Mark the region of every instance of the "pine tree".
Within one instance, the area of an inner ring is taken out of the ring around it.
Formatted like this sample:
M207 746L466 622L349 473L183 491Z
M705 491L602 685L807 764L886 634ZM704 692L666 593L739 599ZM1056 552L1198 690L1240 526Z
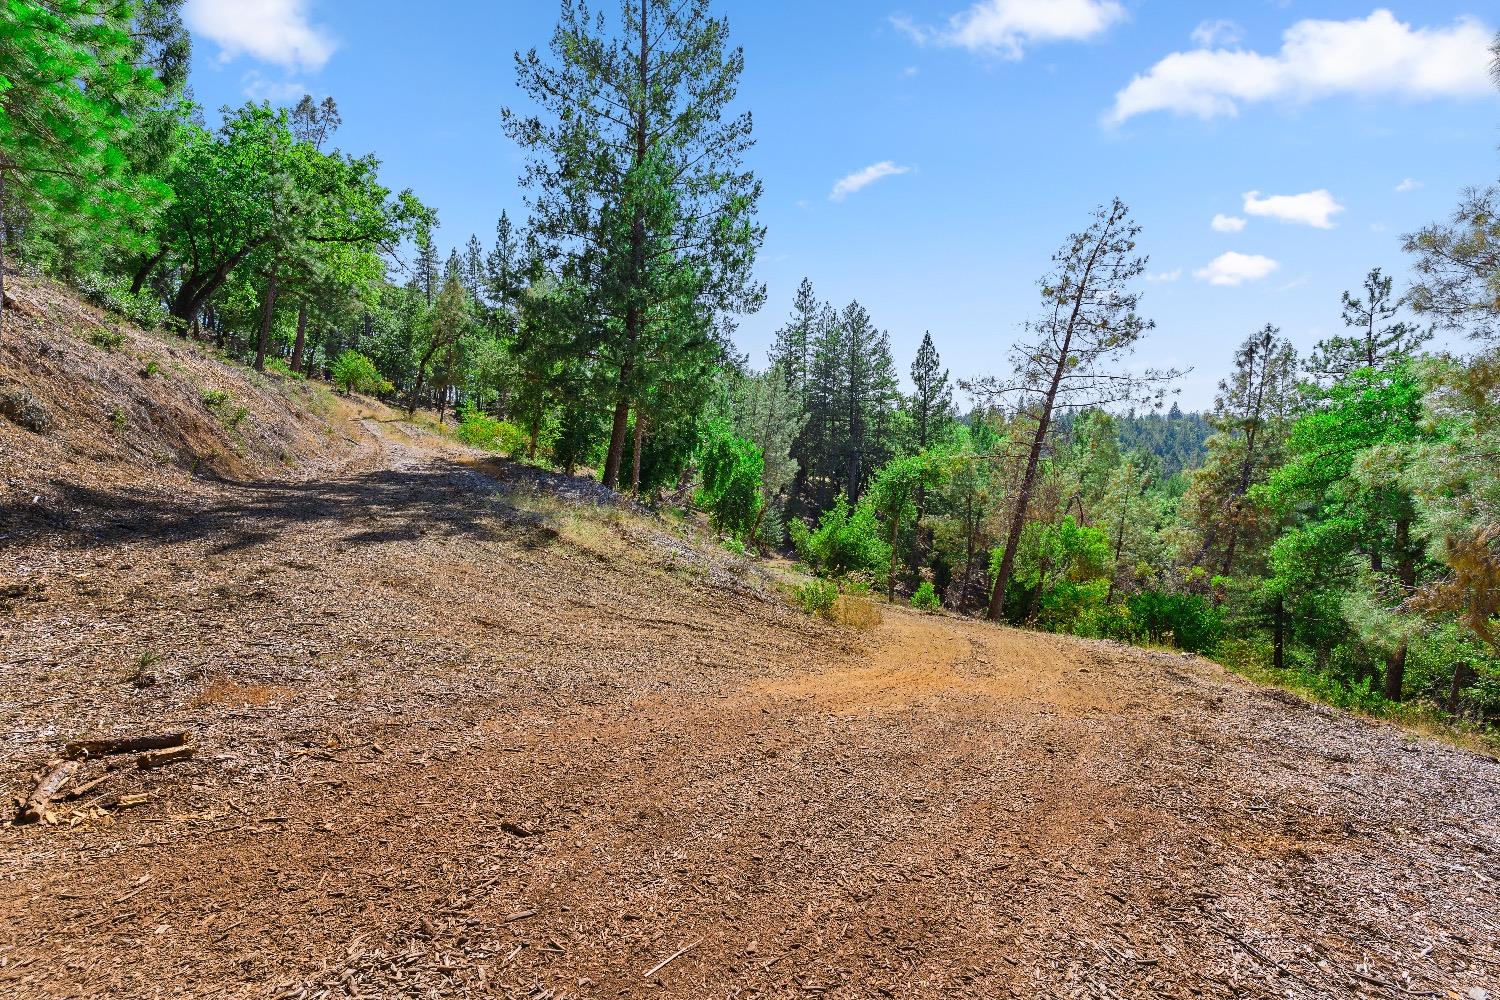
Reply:
M1365 277L1363 297L1355 297L1349 290L1343 293L1343 323L1357 333L1351 336L1335 336L1319 342L1307 365L1309 372L1326 384L1340 380L1360 369L1379 370L1415 356L1434 333L1405 322L1393 322L1405 303L1393 294L1393 279L1375 268Z
M898 387L888 333L875 327L867 311L856 301L845 308L840 318L841 384L838 390L843 436L836 446L844 465L843 485L851 503L857 504L871 476L892 455L888 433Z
M1137 315L1139 295L1130 284L1144 273L1147 258L1135 254L1140 230L1119 198L1097 209L1088 228L1072 237L1053 257L1054 270L1042 283L1044 318L1030 325L1035 338L1014 350L1015 379L985 378L968 385L982 397L999 398L1018 393L1023 399L1021 410L1030 425L1030 445L1011 511L1009 528L996 576L989 616L997 621L1003 613L1007 590L1054 417L1060 407L1095 406L1162 395L1156 387L1181 373L1149 369L1137 376L1118 369L1119 362L1155 324Z
M564 0L548 64L535 50L517 57L518 84L542 111L526 117L508 108L502 113L506 130L531 156L525 179L531 190L532 228L567 278L594 293L596 319L579 336L574 356L607 355L615 370L611 427L602 478L611 487L618 484L631 408L643 392L649 322L663 288L692 298L708 313L755 311L765 292L752 278L752 264L765 232L754 220L761 185L741 162L752 142L750 115L727 117L743 67L743 52L727 48L728 22L710 15L708 0L623 0L615 32L581 0ZM671 226L666 232L652 232L651 222Z
M1185 502L1185 514L1202 531L1202 541L1192 561L1196 566L1218 554L1217 571L1226 577L1233 571L1240 548L1247 542L1260 542L1269 526L1264 508L1249 499L1252 487L1264 481L1283 459L1286 437L1301 402L1296 379L1296 354L1293 345L1269 324L1245 340L1235 354L1232 376L1220 382L1211 421L1217 433L1209 442L1209 459L1195 474Z
M930 333L924 331L924 336L911 367L911 374L915 388L913 407L916 422L918 450L925 450L947 422L952 419L953 396L948 371L941 368L941 362Z
M130 237L129 219L165 198L166 190L156 179L133 173L125 148L134 123L128 111L161 92L162 86L148 67L138 64L142 44L131 35L138 8L127 0L105 6L83 0L10 0L0 8L0 331L3 335L5 232L9 218L16 213L45 229L93 229L95 238L104 233Z

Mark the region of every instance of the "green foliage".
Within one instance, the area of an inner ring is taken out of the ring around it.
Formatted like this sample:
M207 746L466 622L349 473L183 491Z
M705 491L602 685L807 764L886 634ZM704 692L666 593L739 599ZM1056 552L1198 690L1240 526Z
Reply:
M302 380L305 376L298 372L293 371L290 365L283 359L279 357L270 357L266 359L265 366L267 370L273 372L281 377L296 380Z
M751 442L735 434L722 424L714 424L700 460L702 483L697 499L698 504L707 511L714 526L742 542L753 537L764 508L761 486L764 463L760 450Z
M1139 638L1155 644L1171 644L1184 651L1200 653L1211 652L1222 638L1221 612L1199 595L1143 591L1129 597L1127 603L1132 621L1136 624Z
M797 586L794 593L799 607L810 615L829 617L839 597L838 588L834 583L820 579L811 579Z
M941 606L941 600L931 582L924 580L913 593L910 599L911 606L920 610L931 611L939 610Z
M139 377L146 379L150 379L160 374L161 370L159 364L153 360L146 363L138 372Z
M494 418L471 408L465 408L459 412L459 424L455 432L458 439L471 446L512 456L521 453L526 447L527 437L524 431L510 422Z
M389 383L384 380L372 361L361 353L350 349L342 352L332 364L330 371L333 382L346 394L357 392L367 394L376 394L389 391Z
M889 566L890 548L883 538L873 509L866 501L851 509L844 495L840 494L829 509L823 513L814 532L799 522L791 527L792 539L800 558L822 575L862 573L872 576L882 574Z
M231 394L224 390L209 390L204 393L201 398L204 405L210 409L217 409L227 404L231 399Z
M100 328L91 332L89 339L93 345L107 351L113 351L119 349L124 343L124 336L123 332Z

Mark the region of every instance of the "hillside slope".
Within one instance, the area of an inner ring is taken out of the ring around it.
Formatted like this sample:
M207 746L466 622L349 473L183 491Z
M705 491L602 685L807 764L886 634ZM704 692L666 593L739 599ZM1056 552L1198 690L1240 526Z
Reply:
M356 418L385 409L371 404L351 404L318 385L225 363L199 342L142 330L84 302L59 285L7 275L7 295L17 306L7 311L5 336L0 339L0 536L19 525L63 520L68 509L120 491L190 491L205 479L245 481L315 475L359 459L368 437Z
M84 758L47 822L0 828L0 981L9 997L821 997L1487 997L1500 978L1500 763L1249 685L1200 660L891 609L872 632L841 631L790 608L770 578L681 525L640 512L585 483L497 462L357 409L300 417L282 395L228 368L202 373L264 398L265 441L303 441L286 473L269 447L244 447L244 480L174 477L152 485L138 447L64 439L42 478L60 497L120 486L130 498L99 517L71 505L0 540L7 606L0 616L0 781L24 797L74 739L187 732L192 758L146 769L131 754Z

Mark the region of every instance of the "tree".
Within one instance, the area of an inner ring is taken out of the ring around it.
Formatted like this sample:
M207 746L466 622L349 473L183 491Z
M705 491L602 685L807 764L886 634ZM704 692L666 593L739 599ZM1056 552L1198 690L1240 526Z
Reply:
M941 482L942 463L926 453L894 459L883 466L873 477L869 493L870 503L876 514L882 518L889 541L890 553L887 577L887 597L894 600L896 578L900 568L901 558L900 535L908 519L915 521L917 497L920 491L937 486Z
M975 393L990 399L1019 394L1023 400L1020 408L1033 424L1030 446L1012 507L1006 542L996 570L989 617L997 621L1004 612L1005 597L1052 423L1058 409L1100 405L1148 396L1153 388L1181 373L1151 369L1137 376L1115 367L1155 324L1138 315L1139 294L1130 285L1144 273L1148 258L1136 255L1136 240L1140 231L1119 198L1097 209L1089 226L1073 236L1053 257L1054 269L1041 283L1045 316L1027 327L1036 336L1013 351L1014 380L982 379L969 384Z
M157 179L134 173L125 149L134 123L128 111L161 92L161 85L149 68L138 64L143 45L131 34L139 8L128 0L105 3L92 0L10 0L0 8L0 220L16 210L44 228L92 229L94 238L129 238L133 232L128 223L132 216L165 199L167 190ZM0 222L0 335L4 319L4 221Z
M761 185L741 160L752 142L750 115L727 117L743 67L743 52L727 48L728 22L710 16L708 0L623 0L615 33L580 0L564 0L548 63L534 50L517 56L518 84L543 113L526 117L507 107L502 114L507 133L532 155L524 178L531 190L532 228L565 275L596 293L597 316L575 345L575 357L606 357L614 369L613 414L602 479L611 488L618 484L630 411L641 391L643 338L663 282L653 277L658 271L691 275L688 287L676 286L676 293L690 295L706 313L754 311L763 301L764 288L752 280L752 264L765 232L753 219ZM653 233L652 221L670 228ZM668 202L673 211L655 211Z
M1343 292L1343 323L1356 333L1352 336L1335 336L1319 342L1307 366L1312 374L1326 382L1340 379L1359 369L1378 369L1414 357L1432 336L1432 330L1424 330L1405 322L1391 322L1401 311L1405 301L1393 295L1393 279L1374 267L1365 279L1363 298L1348 291Z
M798 461L792 456L793 445L799 436L806 418L794 398L786 376L777 364L765 372L746 378L735 408L735 433L756 445L763 457L764 469L761 480L765 503L763 518L756 535L771 544L780 544L782 540L781 510L799 471Z
M1282 460L1286 436L1299 405L1295 348L1274 326L1269 324L1245 340L1235 354L1233 374L1221 382L1210 420L1217 433L1209 442L1209 456L1204 466L1194 474L1186 500L1187 517L1201 529L1201 542L1191 564L1196 566L1218 554L1217 571L1224 576L1231 575L1240 546L1249 538L1256 540L1266 531L1265 512L1247 498L1253 486L1261 483ZM1339 347L1324 355L1337 360Z
M438 363L456 348L467 331L472 320L470 299L456 274L448 273L433 307L420 327L420 341L416 348L417 354L415 378L407 397L407 411L414 414L419 404L424 385Z
M924 336L910 370L915 388L913 410L916 421L918 450L925 450L942 429L944 423L952 418L953 397L948 371L941 368L941 362L930 333L924 331Z
M1464 330L1477 340L1500 340L1500 293L1497 289L1497 277L1500 273L1500 187L1467 189L1449 224L1435 223L1405 237L1403 249L1417 257L1414 266L1418 279L1408 298L1418 315L1432 316L1445 329Z

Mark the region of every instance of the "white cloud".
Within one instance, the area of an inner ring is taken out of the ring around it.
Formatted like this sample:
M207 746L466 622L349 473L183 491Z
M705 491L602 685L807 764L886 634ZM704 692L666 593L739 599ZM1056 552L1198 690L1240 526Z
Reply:
M1178 268L1168 271L1160 272L1146 275L1146 281L1153 283L1172 283L1178 281L1182 275L1182 269Z
M228 62L242 54L294 70L317 71L325 65L335 49L335 43L325 30L308 23L308 0L188 0L185 12L188 25L195 34L211 39L220 47L220 61Z
M1410 178L1406 178L1396 186L1394 190L1398 193L1408 193L1423 187L1423 182Z
M1303 19L1284 32L1282 49L1274 55L1207 47L1169 54L1119 92L1106 120L1114 125L1141 114L1162 110L1206 119L1237 115L1242 105L1271 100L1303 102L1338 94L1397 97L1413 100L1488 94L1491 30L1475 18L1463 18L1444 28L1415 28L1380 8L1366 18L1343 21Z
M887 177L901 175L910 172L910 167L898 165L889 160L873 164L861 170L846 176L836 182L829 197L832 201L841 202L849 195L857 192L877 181Z
M919 44L931 43L998 55L1010 59L1021 59L1027 46L1038 43L1086 40L1095 37L1126 17L1126 10L1120 0L979 0L967 10L950 17L946 26L941 28L923 27L906 18L892 18L892 23Z
M1345 210L1327 190L1320 189L1302 194L1263 196L1257 191L1247 192L1244 197L1243 210L1250 215L1273 218L1286 222L1306 225L1322 229L1330 229L1334 227L1332 216Z
M1243 231L1247 224L1247 220L1243 218L1225 215L1221 213L1215 215L1211 221L1212 230L1223 233L1237 233Z
M1199 47L1208 48L1238 45L1243 39L1243 31L1239 25L1228 19L1218 19L1200 23L1191 34L1191 38Z
M298 81L281 81L269 80L257 71L251 71L241 79L244 95L256 101L269 101L274 104L289 103L311 92L306 84Z
M1279 262L1262 255L1248 255L1235 252L1228 252L1216 258L1205 267L1195 271L1195 278L1220 286L1239 286L1245 282L1263 279L1279 268Z

